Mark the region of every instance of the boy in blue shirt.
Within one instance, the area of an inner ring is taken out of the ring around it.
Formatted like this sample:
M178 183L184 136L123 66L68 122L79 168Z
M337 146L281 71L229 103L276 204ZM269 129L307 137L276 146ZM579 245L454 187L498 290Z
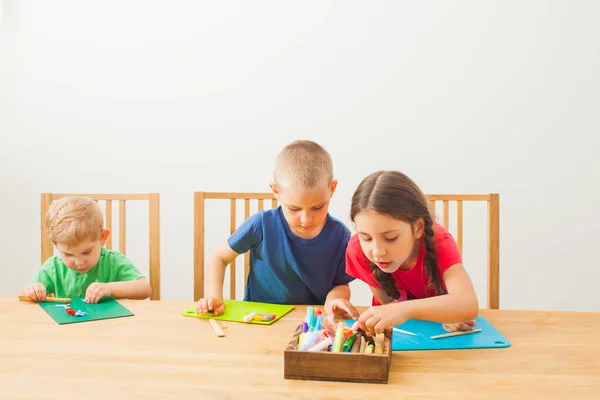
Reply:
M294 141L285 147L276 158L273 182L270 186L280 205L277 209L261 211L244 222L225 243L221 244L207 263L206 279L206 297L198 300L196 311L200 313L212 312L216 315L222 314L225 308L223 302L223 285L226 266L240 254L250 251L250 267L244 300L249 301L284 304L324 304L325 312L345 314L357 319L359 314L349 301L350 293L349 282L355 279L345 273L345 251L351 234L342 222L329 215L328 210L330 201L338 183L333 177L333 168L330 154L321 146L311 141Z

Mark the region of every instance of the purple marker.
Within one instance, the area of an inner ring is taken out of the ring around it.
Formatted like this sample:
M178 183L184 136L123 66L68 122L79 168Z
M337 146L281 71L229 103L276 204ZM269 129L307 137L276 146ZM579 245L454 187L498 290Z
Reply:
M302 325L302 333L306 333L308 330L308 326L307 322L303 322Z

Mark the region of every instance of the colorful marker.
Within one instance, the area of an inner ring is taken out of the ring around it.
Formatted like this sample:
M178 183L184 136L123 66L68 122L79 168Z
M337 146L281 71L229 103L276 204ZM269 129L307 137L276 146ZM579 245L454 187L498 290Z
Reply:
M256 314L256 312L251 312L251 313L243 317L243 321L245 322L249 322L253 319Z
M333 343L330 337L328 337L323 340L319 342L307 350L308 351L321 351L326 349Z
M308 332L311 332L315 330L316 324L316 318L314 315L310 317L309 321L309 325Z
M253 320L258 321L270 321L276 318L276 315L274 314L258 314L253 317Z
M345 352L350 352L350 350L357 336L355 333L354 335L350 336L345 342L342 347L342 351Z
M310 321L310 317L314 315L314 308L310 306L308 307L307 308L306 313L305 322L307 322L307 325Z
M344 323L342 322L338 322L338 323L335 335L332 352L340 352L342 344L342 342L344 338Z

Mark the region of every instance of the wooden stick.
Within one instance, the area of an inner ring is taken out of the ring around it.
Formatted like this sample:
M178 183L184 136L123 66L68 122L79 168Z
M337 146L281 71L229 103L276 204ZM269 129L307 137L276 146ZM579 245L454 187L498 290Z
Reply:
M221 328L215 319L211 318L210 317L209 321L215 333L218 337L224 337L225 335L224 331Z
M395 332L404 334L408 335L417 336L417 334L408 331L393 327L392 330Z
M364 353L365 351L366 346L366 342L365 337L361 335L360 340L359 354L360 353Z
M63 298L45 297L47 298L43 301L45 302L62 303L68 303L72 302L70 298ZM18 296L18 297L20 301L29 302L34 302L29 296L21 295Z
M483 330L481 329L475 329L471 331L460 331L443 334L429 337L431 338L429 339L438 339L456 336L458 336L470 334L480 332Z

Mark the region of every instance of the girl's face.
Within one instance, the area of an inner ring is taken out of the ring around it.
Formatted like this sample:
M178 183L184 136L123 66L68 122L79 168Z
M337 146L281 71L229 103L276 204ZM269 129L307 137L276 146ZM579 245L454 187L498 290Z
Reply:
M411 269L418 254L418 240L422 237L424 224L422 220L418 220L413 228L410 223L395 219L386 214L382 214L372 210L365 210L355 216L354 221L361 247L366 257L383 271L387 273L392 273L400 269Z

